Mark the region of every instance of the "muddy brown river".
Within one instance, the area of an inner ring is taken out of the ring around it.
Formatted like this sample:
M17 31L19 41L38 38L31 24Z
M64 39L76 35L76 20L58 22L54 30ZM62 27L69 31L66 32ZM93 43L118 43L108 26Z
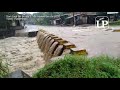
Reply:
M91 26L84 27L80 26L73 27L73 26L66 27L56 26L44 26L32 25L28 25L26 29L16 31L17 35L19 32L21 35L21 36L17 37L10 37L5 39L1 39L0 42L0 54L4 61L7 61L9 64L10 71L15 71L13 70L21 69L31 76L34 73L40 68L44 67L43 53L41 51L38 47L38 45L35 37L29 38L31 37L24 37L27 36L23 33L28 32L31 31L36 31L39 29L43 29L64 39L69 41L77 46L78 49L86 49L88 52L88 56L94 56L103 54L107 54L115 57L119 57L120 55L120 32L112 32L112 30L116 29L120 29L120 26L117 26L111 27L108 29L101 29L91 25ZM24 34L23 36L22 34Z
M36 71L44 66L43 54L39 49L37 44L36 37L32 38L24 37L11 37L4 39L0 40L0 56L1 56L3 61L6 63L8 63L8 64L10 71L10 72L20 69L22 70L31 76L32 76L32 74L36 72Z
M31 30L44 29L45 30L58 36L63 38L63 39L67 40L76 45L78 49L86 49L88 52L90 57L91 56L92 56L104 54L113 56L117 57L120 56L120 32L111 32L116 29L120 29L120 26L112 26L108 28L110 29L98 28L93 25L89 26L77 26L75 27L71 26L67 27L55 26L36 26L32 25L27 27L29 28L24 31L27 31L25 32L30 31L30 28L32 28Z

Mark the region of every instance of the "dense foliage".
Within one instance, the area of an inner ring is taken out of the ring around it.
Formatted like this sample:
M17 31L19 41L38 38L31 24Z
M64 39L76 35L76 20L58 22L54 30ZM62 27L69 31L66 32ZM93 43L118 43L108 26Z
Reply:
M6 19L6 15L17 15L17 13L15 12L0 12L0 30L1 28L3 29L7 28L5 29L9 28L10 25L10 21Z
M60 15L58 16L65 14L65 12L40 12L38 13L34 13L33 16L34 20L35 18L34 22L35 20L35 24L44 25L51 25L51 21L55 18L56 15Z
M1 57L0 58L0 78L2 78L8 74L9 72L8 66L5 62L4 64Z
M117 26L115 25L120 25L120 20L112 22L108 23L111 25Z
M120 78L120 58L116 58L105 56L100 56L96 57L88 58L84 56L66 56L65 58L55 62L51 63L47 65L43 68L39 70L37 70L39 71L32 76L35 78Z

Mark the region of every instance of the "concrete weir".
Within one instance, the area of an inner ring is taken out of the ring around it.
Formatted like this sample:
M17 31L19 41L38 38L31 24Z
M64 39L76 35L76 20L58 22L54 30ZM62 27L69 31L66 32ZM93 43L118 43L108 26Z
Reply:
M40 49L44 54L44 59L46 62L46 64L52 61L52 58L60 56L63 56L67 54L75 54L82 55L86 55L88 54L86 50L85 49L81 50L78 50L75 45L70 42L59 37L55 35L49 33L44 30L39 30L37 34L37 42Z

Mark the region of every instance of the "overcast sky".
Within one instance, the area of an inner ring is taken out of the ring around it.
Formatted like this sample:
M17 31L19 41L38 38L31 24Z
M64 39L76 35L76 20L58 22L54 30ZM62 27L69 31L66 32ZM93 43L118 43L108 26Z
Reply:
M107 12L107 14L110 14L117 13L119 12ZM39 13L37 12L25 12L31 14L35 13ZM17 12L20 14L25 13L23 12Z
M107 14L112 14L117 13L119 12L107 12Z
M25 12L27 13L31 14L36 13L38 12ZM23 12L17 12L17 13L21 14L25 13Z

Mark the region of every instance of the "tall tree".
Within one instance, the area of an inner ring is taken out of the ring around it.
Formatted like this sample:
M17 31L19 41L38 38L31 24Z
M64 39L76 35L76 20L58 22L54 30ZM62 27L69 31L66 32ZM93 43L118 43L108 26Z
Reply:
M39 16L43 16L36 19L39 19L35 21L37 22L35 23L45 25L50 25L52 20L54 20L54 17L57 15L63 15L65 13L63 12L38 12L40 13L36 13L32 15Z
M17 15L17 13L15 12L0 12L0 28L5 28L3 29L7 28L5 29L9 28L10 24L10 21L6 19L6 16L9 15Z

